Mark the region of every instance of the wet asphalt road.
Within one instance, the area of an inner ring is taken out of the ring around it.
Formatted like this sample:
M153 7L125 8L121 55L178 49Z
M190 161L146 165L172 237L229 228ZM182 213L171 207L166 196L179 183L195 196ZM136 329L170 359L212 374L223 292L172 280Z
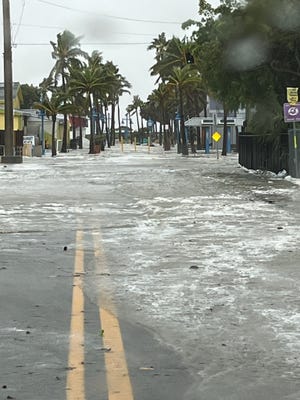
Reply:
M165 154L159 149L140 148L136 153L126 147L123 154L118 150L107 151L98 156L88 156L85 152L76 151L56 158L24 159L23 165L1 166L0 176L3 195L0 202L1 248L0 284L1 386L0 398L65 400L72 284L76 233L80 228L84 233L85 269L84 283L87 363L85 370L87 399L107 399L104 361L97 313L98 299L112 298L118 314L135 398L141 400L203 400L298 399L300 392L300 362L299 241L299 186L292 181L268 174L250 173L240 168L235 155L217 160L214 154L184 158L173 152ZM108 272L101 275L95 271L92 238L95 232L100 235Z

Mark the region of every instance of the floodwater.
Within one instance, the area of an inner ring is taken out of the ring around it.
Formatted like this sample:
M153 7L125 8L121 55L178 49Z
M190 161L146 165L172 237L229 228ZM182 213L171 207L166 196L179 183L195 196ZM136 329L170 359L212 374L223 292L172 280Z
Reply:
M58 229L77 229L80 225L86 230L100 230L109 274L96 280L91 272L86 286L92 299L100 291L112 292L116 305L123 317L147 326L165 343L178 351L195 376L197 382L186 395L186 400L221 400L300 399L300 301L299 297L300 275L300 202L300 187L297 180L272 174L244 170L238 164L238 156L234 154L217 159L216 154L182 157L175 152L165 153L158 147L152 147L149 154L146 147L138 147L137 151L125 146L124 152L114 148L92 157L78 150L56 157L26 158L22 165L0 166L0 177L3 196L0 203L0 221L2 232L51 231Z

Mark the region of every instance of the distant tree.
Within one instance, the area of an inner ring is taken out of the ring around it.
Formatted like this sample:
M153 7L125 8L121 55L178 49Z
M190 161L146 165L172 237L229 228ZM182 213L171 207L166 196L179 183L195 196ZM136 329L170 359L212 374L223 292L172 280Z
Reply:
M104 73L110 79L106 79L109 81L108 91L106 93L102 93L102 97L101 100L106 104L105 113L105 119L106 131L109 132L109 136L108 141L111 145L115 145L115 133L116 109L118 114L117 117L120 121L119 98L124 93L130 93L129 89L131 86L127 80L119 73L119 68L110 61L104 64ZM108 106L111 110L110 119L108 113Z
M61 81L61 85L63 93L67 93L67 81L69 69L71 66L73 67L80 64L80 57L87 58L87 54L80 49L80 41L81 37L75 37L75 35L66 29L65 31L57 35L57 42L50 41L53 49L52 53L52 57L55 61L55 64L51 71L50 76L53 78L57 85L59 81ZM62 152L67 152L67 116L68 115L64 114L64 126L63 133Z
M187 63L183 68L177 67L173 67L172 71L168 78L167 86L173 87L175 90L178 97L178 101L180 118L180 123L181 141L182 147L180 150L183 155L188 155L188 147L185 132L185 123L184 114L185 116L184 107L184 98L186 97L186 93L195 85L199 84L201 82L201 78L195 69L192 69Z
M94 125L92 122L94 118L94 111L99 112L99 98L101 93L109 91L108 90L109 81L103 72L103 67L101 54L97 51L93 51L90 57L88 57L88 63L84 63L78 68L71 69L69 85L71 95L72 94L79 94L86 97L88 105L91 124L90 145L89 154L95 154L95 138Z
M164 150L170 150L170 132L166 130L166 125L169 125L169 114L170 106L172 110L173 109L175 97L174 95L174 91L170 90L171 88L164 83L160 83L157 89L153 90L153 91L148 97L147 107L146 110L148 114L148 117L152 118L155 121L160 121L159 143L164 145Z
M21 88L23 99L22 105L21 105L23 109L29 109L33 108L34 104L35 103L39 101L40 101L41 91L39 87L36 87L31 84L32 85L25 84L21 84Z
M41 102L36 102L33 107L39 109L45 112L46 116L52 120L52 141L51 145L52 153L52 157L56 156L56 131L55 133L56 127L57 115L66 112L66 108L65 99L65 95L60 88L56 88L54 87L48 86L47 94L45 91L43 94L43 98ZM44 80L42 84L44 83L44 87L45 89L45 84L47 80Z
M143 106L143 102L139 96L138 95L134 95L133 98L132 104L131 104L127 107L127 111L132 113L132 115L136 114L137 128L138 134L139 136L141 131L139 127L142 125L141 108ZM140 120L141 122L141 125L140 124Z
M77 92L78 93L70 93L70 90L69 92L70 98L72 102L72 117L71 115L72 121L73 139L76 139L76 124L74 119L77 115L79 122L79 148L82 149L83 147L83 121L88 114L89 112L89 106L87 98L81 93Z

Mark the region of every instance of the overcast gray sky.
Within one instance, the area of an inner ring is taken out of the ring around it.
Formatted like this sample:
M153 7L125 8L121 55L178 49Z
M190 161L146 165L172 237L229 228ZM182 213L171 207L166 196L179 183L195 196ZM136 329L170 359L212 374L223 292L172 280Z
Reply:
M51 49L50 40L56 41L56 35L65 29L69 30L77 36L83 36L81 43L81 48L90 54L94 50L101 50L104 60L110 60L119 67L121 73L132 84L131 95L123 100L123 104L130 102L133 95L138 95L145 101L154 87L154 80L149 73L149 69L154 63L154 51L147 51L148 44L161 33L165 31L167 38L174 36L182 37L185 33L181 29L181 23L189 19L199 19L198 10L198 0L93 0L10 0L13 50L13 80L23 83L38 85L49 73L55 61L51 58ZM1 52L3 54L3 35L1 30ZM218 0L211 0L212 5L220 4ZM0 68L3 81L3 59Z

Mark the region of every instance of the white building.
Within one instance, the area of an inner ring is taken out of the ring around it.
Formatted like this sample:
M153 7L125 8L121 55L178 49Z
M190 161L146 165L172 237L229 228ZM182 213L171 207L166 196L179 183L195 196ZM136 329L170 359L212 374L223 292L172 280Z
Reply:
M205 147L206 151L209 151L209 147L216 148L216 144L212 138L213 133L217 131L221 134L221 138L218 144L220 148L223 144L222 138L224 131L224 112L222 104L207 96L207 111L205 116L203 111L199 116L190 118L185 123L185 127L196 127L200 128L201 134L201 142L203 147ZM241 132L246 116L246 110L241 108L234 112L229 112L227 116L228 144L227 149L231 152L231 148L235 148L237 144L237 132Z

